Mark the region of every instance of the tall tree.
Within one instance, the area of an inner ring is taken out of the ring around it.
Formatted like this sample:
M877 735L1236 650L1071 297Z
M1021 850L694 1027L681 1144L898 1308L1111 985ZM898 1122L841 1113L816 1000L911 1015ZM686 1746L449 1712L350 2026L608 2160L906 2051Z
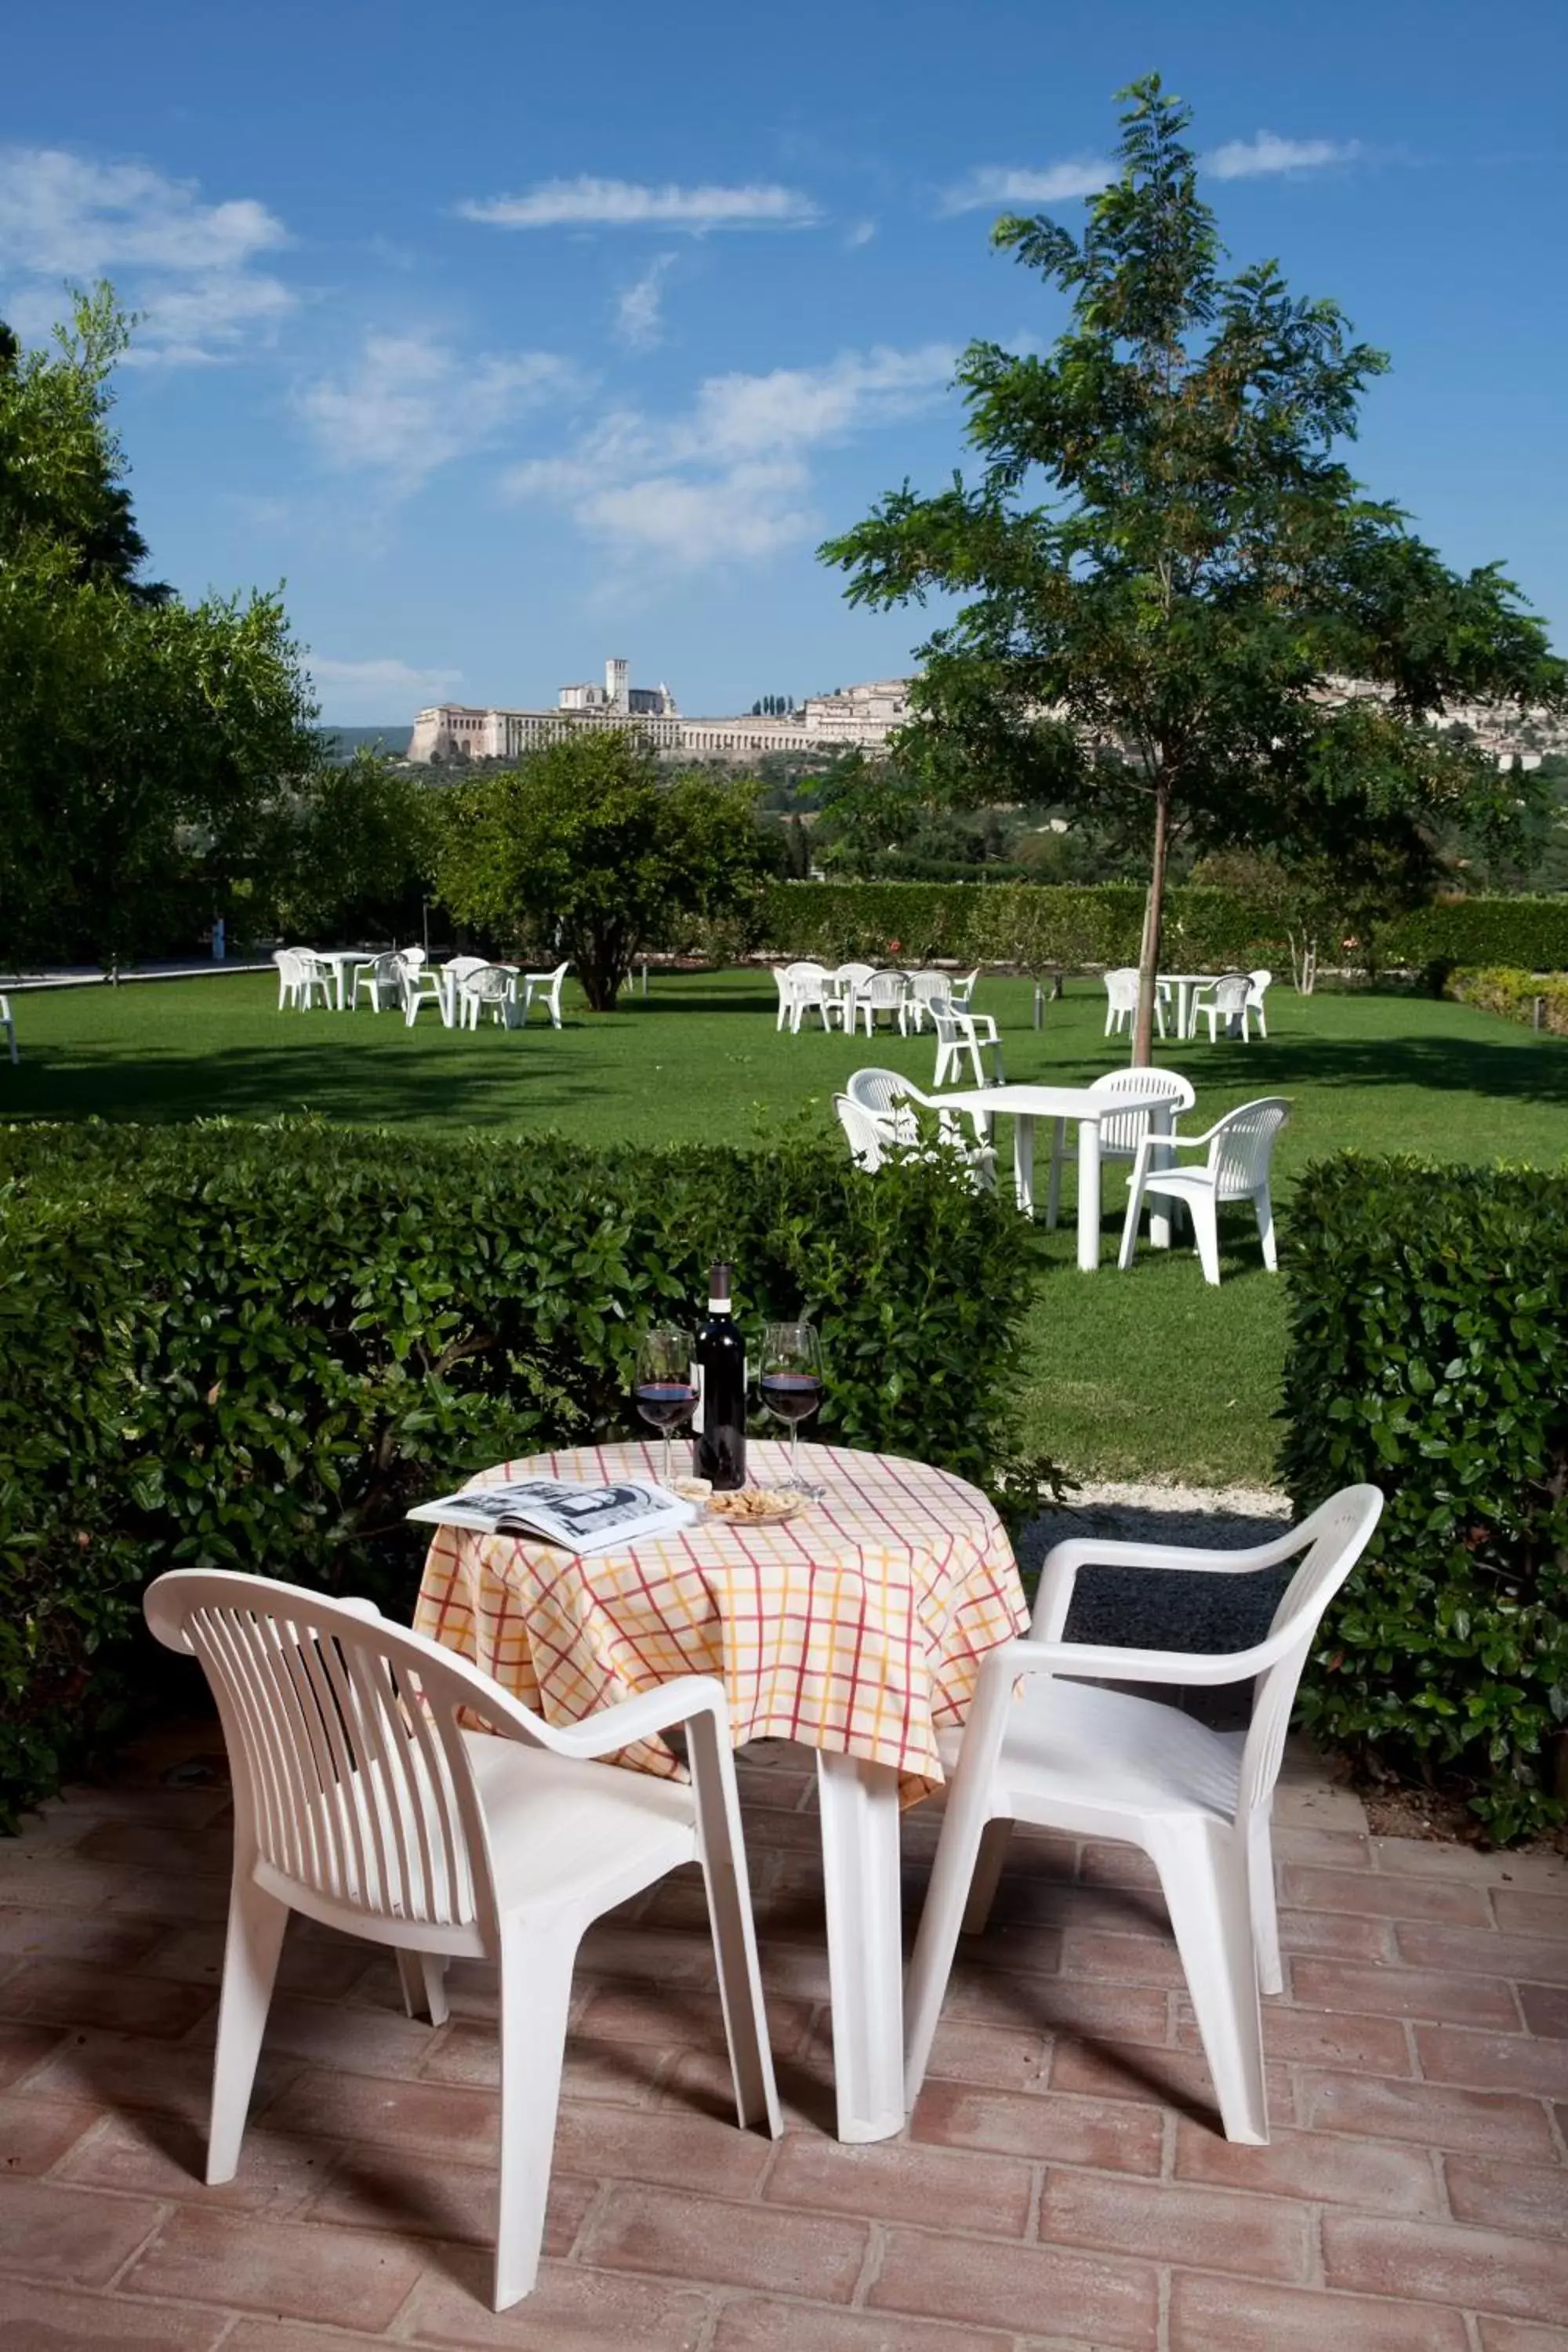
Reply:
M1513 824L1521 793L1424 722L1457 692L1526 702L1561 699L1565 679L1541 627L1495 566L1458 576L1409 531L1399 509L1368 499L1335 454L1385 355L1354 340L1334 303L1293 299L1272 261L1225 277L1214 215L1198 196L1188 112L1152 75L1123 92L1119 174L1094 202L1081 238L1045 216L998 219L992 241L1070 299L1071 321L1048 353L1016 357L990 343L972 343L958 368L981 476L924 499L906 483L820 554L849 575L849 601L888 607L940 592L971 600L923 648L916 730L963 740L1005 781L1009 798L1063 800L1144 832L1150 873L1134 1060L1149 1059L1167 861L1178 835L1198 851L1239 846L1364 859L1398 887L1429 873L1432 841L1455 818L1496 835ZM1079 745L1075 776L1032 782L1042 713L1070 721ZM1334 679L1371 683L1381 698L1337 705Z

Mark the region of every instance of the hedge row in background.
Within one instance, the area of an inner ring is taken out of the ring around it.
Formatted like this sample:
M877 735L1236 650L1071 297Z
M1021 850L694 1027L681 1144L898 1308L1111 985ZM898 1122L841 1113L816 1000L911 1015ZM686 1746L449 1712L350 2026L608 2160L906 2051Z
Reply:
M1346 1482L1367 1479L1384 1488L1389 1503L1372 1549L1329 1616L1302 1686L1304 1720L1321 1740L1432 1778L1468 1783L1471 1808L1496 1839L1543 1829L1564 1813L1553 1791L1568 1716L1568 1175L1345 1157L1311 1166L1298 1184L1288 1223L1291 1316L1281 1468L1294 1498L1310 1507Z
M930 882L774 883L760 913L762 942L780 957L925 959L1014 963L1026 970L1124 964L1138 960L1145 895L1141 887ZM1467 898L1436 904L1396 916L1347 949L1343 928L1319 907L1300 926L1317 938L1323 963L1368 961L1425 972L1430 967L1506 963L1529 970L1568 971L1568 898ZM1183 887L1168 894L1164 961L1194 968L1286 963L1292 920L1289 909L1229 890Z
M1028 1229L999 1198L973 1196L940 1166L897 1167L868 1184L838 1149L802 1140L755 1157L725 1149L595 1151L553 1139L416 1141L290 1123L275 1128L34 1128L0 1131L0 1816L10 1819L113 1737L142 1658L134 1643L144 1582L174 1563L242 1567L336 1591L367 1591L407 1618L423 1547L403 1512L488 1464L559 1442L638 1427L627 1406L637 1334L652 1317L698 1312L713 1256L733 1258L743 1321L806 1312L821 1324L827 1378L824 1438L918 1455L982 1479L1006 1452L1012 1336L1027 1293Z
M1455 999L1534 1025L1537 1000L1542 1005L1542 1026L1554 1034L1568 1035L1568 976L1542 974L1502 966L1455 971L1447 977L1446 992Z

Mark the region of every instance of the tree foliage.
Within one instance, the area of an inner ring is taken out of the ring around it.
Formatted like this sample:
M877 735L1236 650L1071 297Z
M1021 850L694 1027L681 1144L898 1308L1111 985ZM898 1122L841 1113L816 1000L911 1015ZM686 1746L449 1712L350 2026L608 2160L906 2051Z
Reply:
M322 760L281 798L275 812L276 835L258 887L271 927L289 938L327 939L413 936L436 851L438 822L438 791L372 749L363 747L346 761Z
M694 772L663 782L653 751L631 730L613 730L581 733L539 750L514 770L489 774L453 789L445 803L434 871L439 894L457 919L496 933L525 932L570 958L593 1009L610 1011L639 950L686 946L703 926L743 915L760 893L767 861L754 817L755 783Z
M1071 302L1071 322L1048 352L1022 356L977 341L958 368L980 477L924 498L906 483L820 553L848 574L849 601L888 606L941 593L969 600L921 650L926 670L914 693L920 730L963 743L1022 800L1049 796L1030 782L1045 714L1068 721L1078 746L1074 774L1064 777L1052 735L1053 790L1104 824L1142 833L1151 875L1136 1057L1146 1059L1165 874L1173 843L1364 859L1384 889L1413 891L1431 876L1434 835L1459 808L1486 833L1509 826L1518 802L1476 758L1437 743L1425 719L1456 693L1533 701L1562 697L1564 672L1496 566L1458 575L1410 531L1401 511L1365 496L1337 454L1386 357L1353 338L1336 304L1294 298L1273 261L1225 275L1214 215L1199 196L1186 111L1152 75L1124 92L1119 175L1093 203L1081 238L1045 216L999 219L992 241ZM1365 679L1383 698L1334 709L1330 680Z

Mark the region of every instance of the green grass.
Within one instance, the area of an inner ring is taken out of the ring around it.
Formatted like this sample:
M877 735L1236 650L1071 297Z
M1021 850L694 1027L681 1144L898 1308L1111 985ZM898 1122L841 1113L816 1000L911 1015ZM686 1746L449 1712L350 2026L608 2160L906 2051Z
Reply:
M830 1097L856 1067L876 1061L931 1084L931 1040L775 1034L772 979L751 971L655 977L647 1002L628 995L614 1016L591 1016L568 987L565 1030L444 1032L427 1009L413 1032L391 1015L278 1014L270 975L36 992L12 998L24 1058L16 1071L0 1066L0 1112L54 1118L258 1118L307 1108L336 1120L425 1129L561 1130L591 1140L756 1142L796 1115L831 1122ZM1142 1253L1133 1272L1119 1277L1112 1262L1125 1187L1120 1171L1108 1174L1103 1270L1092 1278L1075 1272L1070 1178L1062 1230L1037 1237L1039 1275L1017 1372L1030 1440L1080 1476L1183 1476L1211 1483L1270 1477L1285 1333L1285 1286L1263 1273L1248 1213L1221 1229L1225 1280L1217 1293L1204 1286L1192 1252ZM1471 1008L1386 993L1324 994L1303 1001L1274 990L1268 1042L1158 1047L1156 1058L1183 1068L1199 1092L1191 1130L1253 1095L1285 1093L1296 1106L1276 1156L1276 1199L1288 1203L1293 1175L1310 1159L1340 1148L1556 1164L1568 1151L1568 1046ZM1034 1033L1026 982L983 981L978 1001L1003 1026L1009 1077L1081 1084L1125 1056L1103 1038L1103 990L1079 981Z

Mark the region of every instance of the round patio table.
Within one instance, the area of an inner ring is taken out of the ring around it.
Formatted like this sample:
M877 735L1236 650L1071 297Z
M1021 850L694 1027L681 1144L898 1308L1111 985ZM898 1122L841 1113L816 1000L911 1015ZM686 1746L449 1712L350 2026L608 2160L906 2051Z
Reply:
M807 1459L825 1494L791 1522L747 1525L711 1517L629 1549L581 1557L541 1540L439 1527L426 1559L415 1626L461 1653L552 1722L570 1722L684 1673L720 1675L727 1687L734 1743L766 1738L801 1742L816 1752L839 2138L858 2142L889 2137L904 2126L899 1821L900 1810L944 1780L936 1733L965 1719L984 1653L1025 1630L1028 1613L1009 1541L986 1497L949 1473L895 1457L812 1444ZM553 1453L486 1471L472 1485L541 1475L600 1481L655 1475L656 1448L634 1442ZM671 1777L685 1768L660 1738L622 1751L619 1764ZM763 1440L748 1447L754 1479L764 1484L786 1468L787 1446Z

